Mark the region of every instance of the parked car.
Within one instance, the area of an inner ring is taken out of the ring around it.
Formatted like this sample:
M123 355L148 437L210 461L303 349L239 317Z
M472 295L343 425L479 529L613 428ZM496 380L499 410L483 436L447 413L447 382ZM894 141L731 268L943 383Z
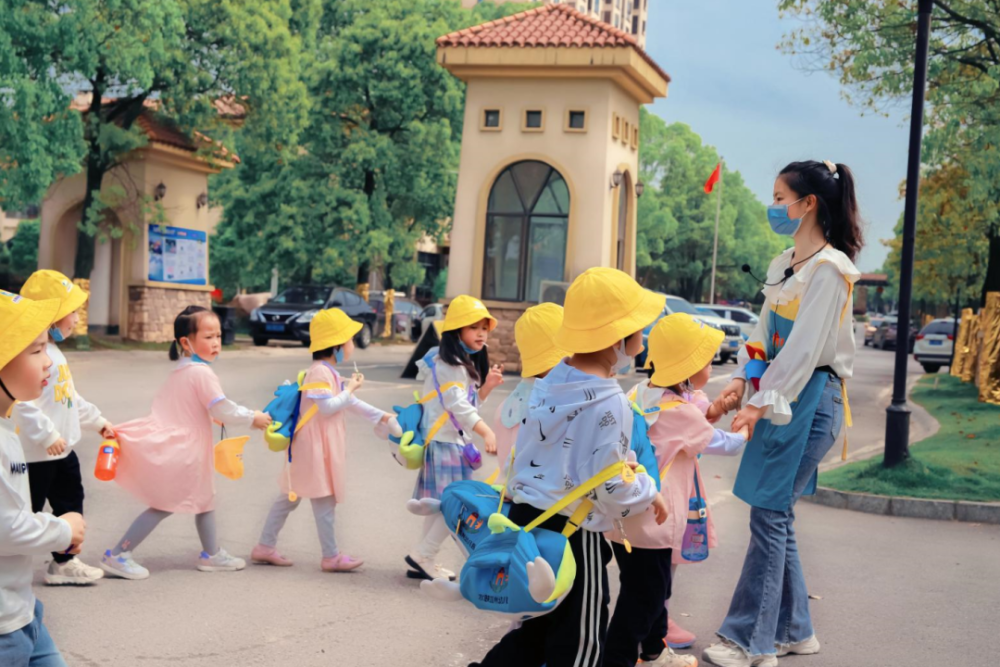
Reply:
M255 345L262 346L273 340L287 340L300 341L305 347L310 344L309 325L313 318L320 310L335 307L341 309L352 319L363 325L355 340L356 345L363 349L371 343L376 322L376 312L355 292L346 288L314 285L303 285L289 287L262 306L252 311L250 321L251 334Z
M681 312L689 314L695 319L707 325L722 330L726 335L720 346L716 358L720 363L724 363L737 354L743 343L743 338L739 325L730 320L698 311L691 303L681 297L671 295L667 295L665 307L663 311L657 319L643 330L643 342L644 350L636 358L636 370L642 369L646 362L646 348L648 348L648 335L659 320L668 315Z
M752 334L759 320L759 316L751 310L745 308L733 306L714 304L698 304L698 309L704 312L709 311L710 313L732 321L738 324L745 340Z
M427 306L417 315L413 322L411 334L411 339L415 342L419 341L430 325L435 321L444 319L444 305L435 303Z
M394 299L393 313L392 317L394 324L392 332L394 336L402 335L410 337L414 319L420 312L420 306L415 302L407 298L401 293L397 292ZM375 333L380 336L385 329L385 308L384 293L372 293L369 297L369 304L376 313Z
M927 373L937 373L942 366L950 366L954 346L955 318L946 318L942 319L936 319L929 323L916 335L913 351L914 359L919 362Z
M872 336L871 345L884 350L891 348L895 348L897 337L898 318L894 316L887 316L879 324ZM910 326L909 347L908 352L912 353L914 347L917 330L913 325Z
M883 315L876 315L874 316L870 316L868 322L864 323L864 345L867 346L871 344L874 335L878 327L885 318Z

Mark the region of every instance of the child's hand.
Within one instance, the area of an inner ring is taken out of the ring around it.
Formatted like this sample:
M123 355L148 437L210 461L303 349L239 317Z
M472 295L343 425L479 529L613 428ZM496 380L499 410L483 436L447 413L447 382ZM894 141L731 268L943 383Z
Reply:
M49 456L56 456L60 455L65 452L67 445L66 440L62 438L58 438L53 444L48 447L46 451Z
M661 493L657 493L653 501L652 506L654 512L657 525L661 525L668 519L668 507L666 502Z
M504 367L501 363L498 365L493 365L484 382L483 388L490 390L504 383L503 373Z
M496 455L497 451L496 437L494 432L492 430L488 429L483 437L486 451L489 454Z
M252 428L263 430L267 428L272 422L272 418L268 413L257 411L255 411L252 424Z
M355 373L348 382L345 388L349 393L353 393L362 386L365 378L363 374L359 373Z
M59 518L69 523L71 530L71 546L66 553L71 554L79 554L82 545L84 541L86 530L86 522L81 514L74 512L62 514Z
M117 437L113 427L110 423L106 423L100 432L101 436L106 440L113 440Z

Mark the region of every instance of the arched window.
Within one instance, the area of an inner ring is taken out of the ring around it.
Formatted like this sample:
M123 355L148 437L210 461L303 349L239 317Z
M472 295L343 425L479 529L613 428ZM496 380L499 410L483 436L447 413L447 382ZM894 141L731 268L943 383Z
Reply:
M538 302L541 280L561 281L564 277L568 220L570 201L568 186L562 176L549 165L538 161L522 161L509 166L499 176L493 185L488 199L482 295L486 299L528 302Z

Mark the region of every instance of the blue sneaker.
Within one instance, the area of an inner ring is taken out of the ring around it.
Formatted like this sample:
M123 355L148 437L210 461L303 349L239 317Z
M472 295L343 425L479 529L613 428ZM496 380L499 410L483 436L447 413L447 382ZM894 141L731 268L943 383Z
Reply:
M130 580L142 580L147 578L151 575L148 570L133 560L131 552L125 550L116 556L112 554L110 550L107 550L101 560L100 567L109 575Z

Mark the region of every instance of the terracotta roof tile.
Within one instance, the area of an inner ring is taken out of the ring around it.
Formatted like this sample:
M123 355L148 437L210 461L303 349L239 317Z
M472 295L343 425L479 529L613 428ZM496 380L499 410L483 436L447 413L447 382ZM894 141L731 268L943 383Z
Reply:
M623 31L578 11L569 5L561 4L550 4L445 35L436 40L438 47L506 47L510 46L527 47L567 46L588 47L631 47L669 83L670 78L644 50L639 47L634 37Z

